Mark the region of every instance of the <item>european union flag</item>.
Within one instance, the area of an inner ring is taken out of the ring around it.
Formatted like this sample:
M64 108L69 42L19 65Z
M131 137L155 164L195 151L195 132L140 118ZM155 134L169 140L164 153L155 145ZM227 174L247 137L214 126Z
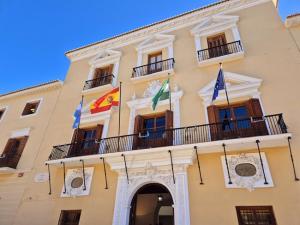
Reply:
M73 115L74 117L73 129L75 129L79 127L81 116L82 104L83 102L81 101L79 105L77 107Z
M220 68L216 82L214 89L214 94L213 92L212 101L213 101L218 97L219 91L220 90L226 89L225 88L224 79L223 70Z

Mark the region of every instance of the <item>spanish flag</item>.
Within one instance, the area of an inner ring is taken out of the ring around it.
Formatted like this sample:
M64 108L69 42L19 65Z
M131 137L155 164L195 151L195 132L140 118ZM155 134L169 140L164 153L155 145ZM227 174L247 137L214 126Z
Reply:
M119 88L120 87L116 88L111 91L98 99L93 103L90 106L90 110L91 114L93 114L106 111L111 109L112 106L118 106L119 104L119 97L120 95Z

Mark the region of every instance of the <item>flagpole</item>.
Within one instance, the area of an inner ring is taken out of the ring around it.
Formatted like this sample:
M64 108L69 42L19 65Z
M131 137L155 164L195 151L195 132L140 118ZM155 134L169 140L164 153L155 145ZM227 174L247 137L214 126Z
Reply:
M171 88L170 77L170 73L168 73L168 79L169 83L168 81L169 85L169 110L172 111L171 100Z
M122 95L121 97L122 89L122 83L120 80L119 85L119 108L118 123L118 152L120 149L120 135L121 119L121 105L122 101L121 99Z
M80 105L81 103L80 112L80 116L78 125L76 129L77 129L75 137L75 143L77 143L77 140L79 131L78 131L80 126L81 118L81 113L83 104L83 100L84 96L82 94L81 99Z
M230 104L228 94L225 80L225 76L223 72L222 65L222 63L220 63L220 69L222 70L223 78L224 87L227 101L228 107L230 107Z

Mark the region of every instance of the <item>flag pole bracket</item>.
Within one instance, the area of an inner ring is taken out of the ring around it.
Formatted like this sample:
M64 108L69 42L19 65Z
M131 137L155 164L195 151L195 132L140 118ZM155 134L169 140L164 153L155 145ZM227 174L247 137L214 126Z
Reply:
M104 173L105 179L105 189L108 189L107 175L106 170L105 162L104 157L100 157L101 161L102 159Z
M199 174L200 180L200 185L201 185L205 184L203 182L202 176L200 163L199 159L197 146L194 146L196 156L197 160Z

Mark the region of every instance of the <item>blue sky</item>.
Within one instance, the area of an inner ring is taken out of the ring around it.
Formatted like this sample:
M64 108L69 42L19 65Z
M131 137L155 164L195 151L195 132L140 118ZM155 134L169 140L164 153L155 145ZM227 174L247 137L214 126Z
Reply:
M40 0L0 0L0 94L48 81L56 79L64 80L69 64L69 62L63 54L67 51L141 26L142 26L203 6L216 1L217 0L184 0L146 0L142 1L132 0ZM300 0L280 0L280 15L284 18L291 13L300 12Z

